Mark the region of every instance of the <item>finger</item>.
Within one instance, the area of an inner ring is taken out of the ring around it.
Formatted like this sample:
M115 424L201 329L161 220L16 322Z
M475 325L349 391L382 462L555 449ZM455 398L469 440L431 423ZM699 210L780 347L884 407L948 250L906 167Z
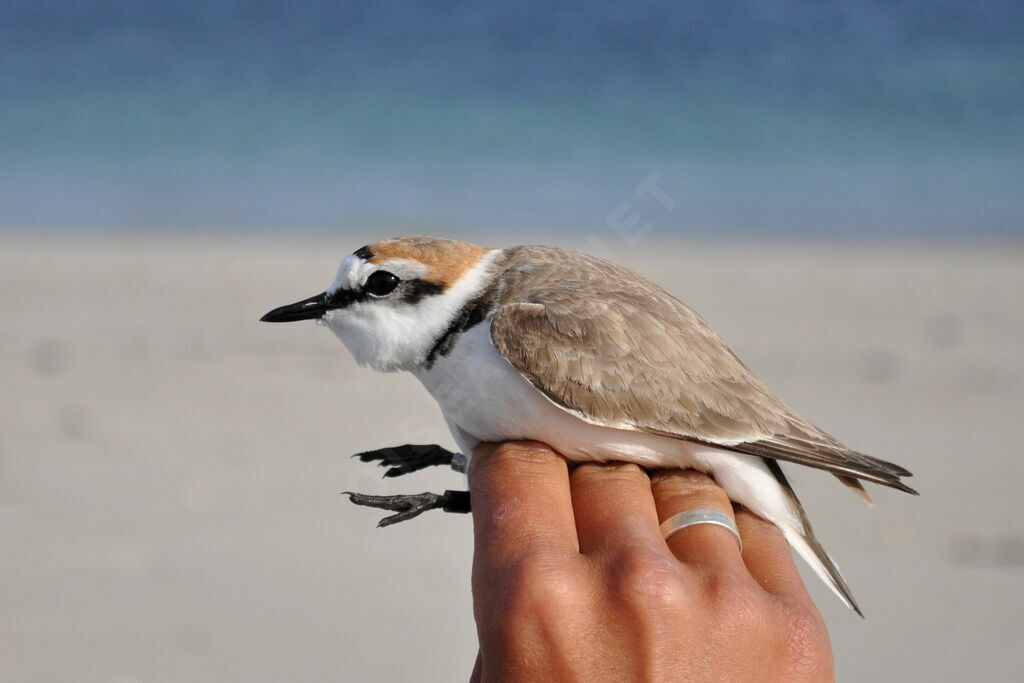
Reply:
M782 533L775 525L762 519L742 506L737 506L735 516L744 542L743 559L750 573L761 587L769 593L794 598L804 602L811 600L804 583L792 558L789 545Z
M564 459L544 444L533 442L509 442L501 444L483 444L476 451L470 462L468 474L471 491L475 546L475 557L485 567L505 567L527 554L553 554L562 555L579 552L570 494L568 471Z
M662 522L682 511L704 508L713 509L733 518L732 504L724 490L706 475L690 470L667 470L657 472L652 478L652 490L658 513L658 517ZM719 569L743 570L743 562L736 537L730 530L716 524L695 524L684 528L670 537L667 542L668 546L679 560L690 565Z
M594 554L613 547L619 550L640 544L653 548L660 546L661 537L658 527L658 519L648 475L636 465L619 463L611 464L588 463L578 467L569 475L572 503L581 554Z

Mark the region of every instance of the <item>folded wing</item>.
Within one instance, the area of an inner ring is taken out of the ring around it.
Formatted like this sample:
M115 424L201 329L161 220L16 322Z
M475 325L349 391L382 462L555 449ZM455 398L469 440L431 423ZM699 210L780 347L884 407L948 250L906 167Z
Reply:
M911 473L897 465L854 451L790 411L764 387L700 317L665 290L610 262L573 252L546 247L521 247L509 256L507 284L499 296L490 331L494 346L519 372L556 404L587 421L617 428L643 430L706 443L752 455L798 463L832 472L848 486L864 493L857 480L869 481L916 493L899 479ZM571 266L572 278L566 277L566 265Z

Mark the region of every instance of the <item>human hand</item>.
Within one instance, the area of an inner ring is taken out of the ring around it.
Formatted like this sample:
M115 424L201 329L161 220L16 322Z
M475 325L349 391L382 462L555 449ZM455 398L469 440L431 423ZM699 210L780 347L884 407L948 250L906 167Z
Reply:
M692 471L664 471L650 477L634 464L582 464L570 472L564 460L545 445L533 442L484 444L474 453L469 470L475 542L472 583L480 650L472 681L602 680L817 681L833 679L832 655L825 624L805 589L780 530L742 508L734 510L724 491L706 476ZM679 511L709 507L734 516L743 540L742 556L732 532L710 524L691 525L664 541L658 524Z

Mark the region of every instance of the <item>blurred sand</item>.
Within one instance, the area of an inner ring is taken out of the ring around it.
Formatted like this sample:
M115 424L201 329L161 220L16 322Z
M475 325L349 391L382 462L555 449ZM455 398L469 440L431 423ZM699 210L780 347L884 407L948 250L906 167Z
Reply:
M382 235L366 233L296 238L121 236L53 238L0 235L3 312L0 322L0 533L0 681L100 681L465 680L476 651L469 587L471 528L467 517L436 514L390 529L376 530L377 513L349 505L340 490L413 492L461 486L455 473L433 472L392 482L346 456L365 448L404 442L450 442L437 409L413 378L358 369L330 333L313 325L268 326L256 322L264 311L324 289L343 254ZM871 511L826 475L789 468L822 540L841 565L868 617L864 622L845 610L815 579L810 587L829 622L840 680L1008 680L1017 676L1024 623L1024 535L1019 488L1024 472L1020 426L1024 410L1024 247L908 246L883 247L656 243L652 236L637 249L621 249L619 259L665 285L698 310L786 403L853 446L910 468L920 499L873 487L877 508Z

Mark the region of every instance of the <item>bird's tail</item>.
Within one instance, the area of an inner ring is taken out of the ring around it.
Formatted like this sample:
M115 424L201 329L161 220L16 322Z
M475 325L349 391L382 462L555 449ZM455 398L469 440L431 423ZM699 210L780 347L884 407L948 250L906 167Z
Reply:
M764 458L765 462L782 487L799 519L802 528L798 528L794 525L777 523L789 543L814 571L833 591L843 602L860 616L864 616L852 594L851 590L836 565L816 538L805 512L783 472L778 462L770 458Z

